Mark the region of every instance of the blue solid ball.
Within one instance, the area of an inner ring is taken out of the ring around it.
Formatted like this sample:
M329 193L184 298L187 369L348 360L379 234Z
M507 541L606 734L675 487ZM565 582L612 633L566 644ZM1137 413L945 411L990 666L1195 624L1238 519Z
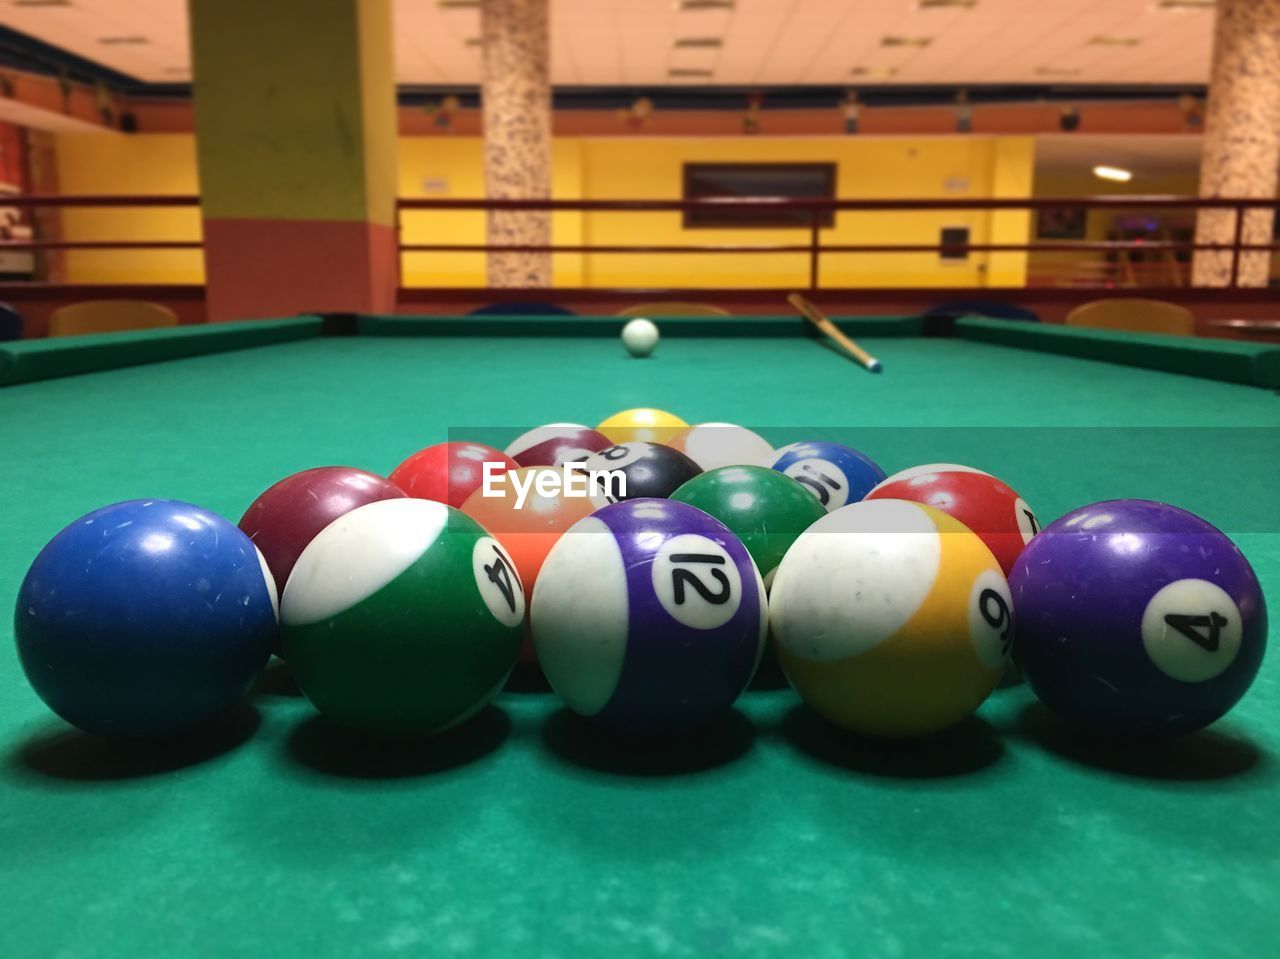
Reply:
M766 465L794 479L815 495L828 512L861 500L877 485L886 478L886 473L866 455L852 448L831 442L797 442L778 449Z
M254 543L231 522L197 506L173 500L133 500L98 509L67 526L39 553L20 588L15 613L15 633L20 661L31 685L50 708L70 723L92 733L128 736L154 736L178 733L208 719L244 696L270 656L278 624L275 586Z

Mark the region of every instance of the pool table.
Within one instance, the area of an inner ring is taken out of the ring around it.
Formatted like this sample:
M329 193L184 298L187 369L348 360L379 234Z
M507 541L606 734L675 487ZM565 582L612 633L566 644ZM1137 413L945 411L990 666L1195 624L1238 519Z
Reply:
M493 705L456 731L413 748L361 742L321 721L273 661L247 703L208 728L170 744L100 742L68 728L45 708L24 681L6 624L0 671L0 949L4 959L165 956L701 957L1132 956L1179 958L1275 956L1280 948L1280 668L1270 660L1240 707L1209 730L1177 742L1131 750L1084 739L1057 723L1022 685L1000 688L970 721L925 742L881 744L841 736L816 719L775 676L762 676L728 720L662 749L610 743L570 716L534 676L520 672ZM1044 523L1085 502L1125 496L1164 499L1194 510L1232 535L1250 558L1273 605L1280 597L1280 529L1275 492L1280 463L1277 347L1041 329L980 319L934 326L915 318L840 317L840 324L885 364L871 376L793 318L663 321L664 339L651 359L628 358L609 318L405 318L333 316L14 345L0 357L0 498L7 506L0 560L0 595L11 602L31 558L62 525L102 504L140 496L187 499L234 519L273 481L310 465L351 464L386 474L413 450L450 437L501 443L529 426L563 419L594 424L617 409L652 404L694 421L731 421L755 428L773 443L820 437L855 444L891 471L929 461L962 461L1000 475L1031 503Z

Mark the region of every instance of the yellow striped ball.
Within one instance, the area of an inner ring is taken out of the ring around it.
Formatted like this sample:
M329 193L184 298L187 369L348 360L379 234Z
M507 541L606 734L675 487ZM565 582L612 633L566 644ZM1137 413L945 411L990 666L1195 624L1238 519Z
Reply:
M862 501L833 511L804 532L786 553L771 587L771 624L784 671L807 705L836 725L866 735L895 738L925 735L952 726L972 713L996 687L1007 662L1013 634L1011 594L1001 568L987 546L963 524L935 508L900 500Z
M690 425L674 414L656 408L634 408L613 414L597 425L596 429L615 443L624 443L636 441L645 441L665 444Z

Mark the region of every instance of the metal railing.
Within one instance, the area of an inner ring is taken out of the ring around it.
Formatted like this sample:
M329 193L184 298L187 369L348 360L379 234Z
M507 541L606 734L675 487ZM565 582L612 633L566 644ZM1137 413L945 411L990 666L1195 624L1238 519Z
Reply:
M1222 251L1231 253L1230 288L1238 287L1241 253L1280 251L1280 242L1244 243L1245 212L1254 209L1280 209L1280 199L1175 197L1135 195L1013 199L1007 198L872 199L840 200L774 197L683 200L519 200L402 198L398 210L594 212L686 212L729 207L745 209L802 212L809 216L807 244L672 244L652 245L568 244L510 245L439 243L401 243L401 252L473 253L506 252L601 254L808 254L809 289L819 289L821 256L828 253L966 255L970 253L1097 252L1172 252ZM824 213L852 212L1027 211L1074 209L1222 211L1235 212L1233 238L1231 243L1197 243L1193 241L1113 240L1050 240L1021 243L959 243L895 244L823 242ZM781 223L776 229L798 228Z
M1130 195L1040 198L810 199L780 197L680 200L537 200L401 198L396 211L521 211L581 213L685 213L729 207L742 210L788 212L807 219L808 225L781 223L775 228L806 230L806 243L601 244L595 243L506 244L439 242L399 244L400 254L521 252L557 254L735 254L806 254L810 289L819 289L822 256L832 254L932 254L954 257L977 253L1187 253L1214 251L1230 253L1229 287L1238 288L1242 254L1280 251L1280 242L1246 243L1244 237L1247 211L1280 209L1280 199L1187 197ZM1230 243L1198 243L1191 240L1032 240L1022 243L937 242L925 243L823 242L824 219L841 212L892 213L963 211L990 213L1006 211L1032 212L1064 209L1198 212L1217 209L1234 213L1233 235ZM198 196L34 196L0 197L0 206L23 208L199 208ZM200 240L72 240L38 239L0 241L0 250L61 251L90 250L190 250L202 248ZM730 223L714 229L736 229Z

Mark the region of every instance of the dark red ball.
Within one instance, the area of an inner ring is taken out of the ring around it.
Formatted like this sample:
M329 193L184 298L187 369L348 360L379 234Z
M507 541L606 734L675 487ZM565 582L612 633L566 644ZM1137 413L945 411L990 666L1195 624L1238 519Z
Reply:
M308 469L292 475L274 484L252 503L239 522L239 528L250 537L263 555L279 592L283 593L288 577L301 553L316 535L333 521L358 507L381 500L407 497L406 493L390 481L378 475L356 468L331 466Z

